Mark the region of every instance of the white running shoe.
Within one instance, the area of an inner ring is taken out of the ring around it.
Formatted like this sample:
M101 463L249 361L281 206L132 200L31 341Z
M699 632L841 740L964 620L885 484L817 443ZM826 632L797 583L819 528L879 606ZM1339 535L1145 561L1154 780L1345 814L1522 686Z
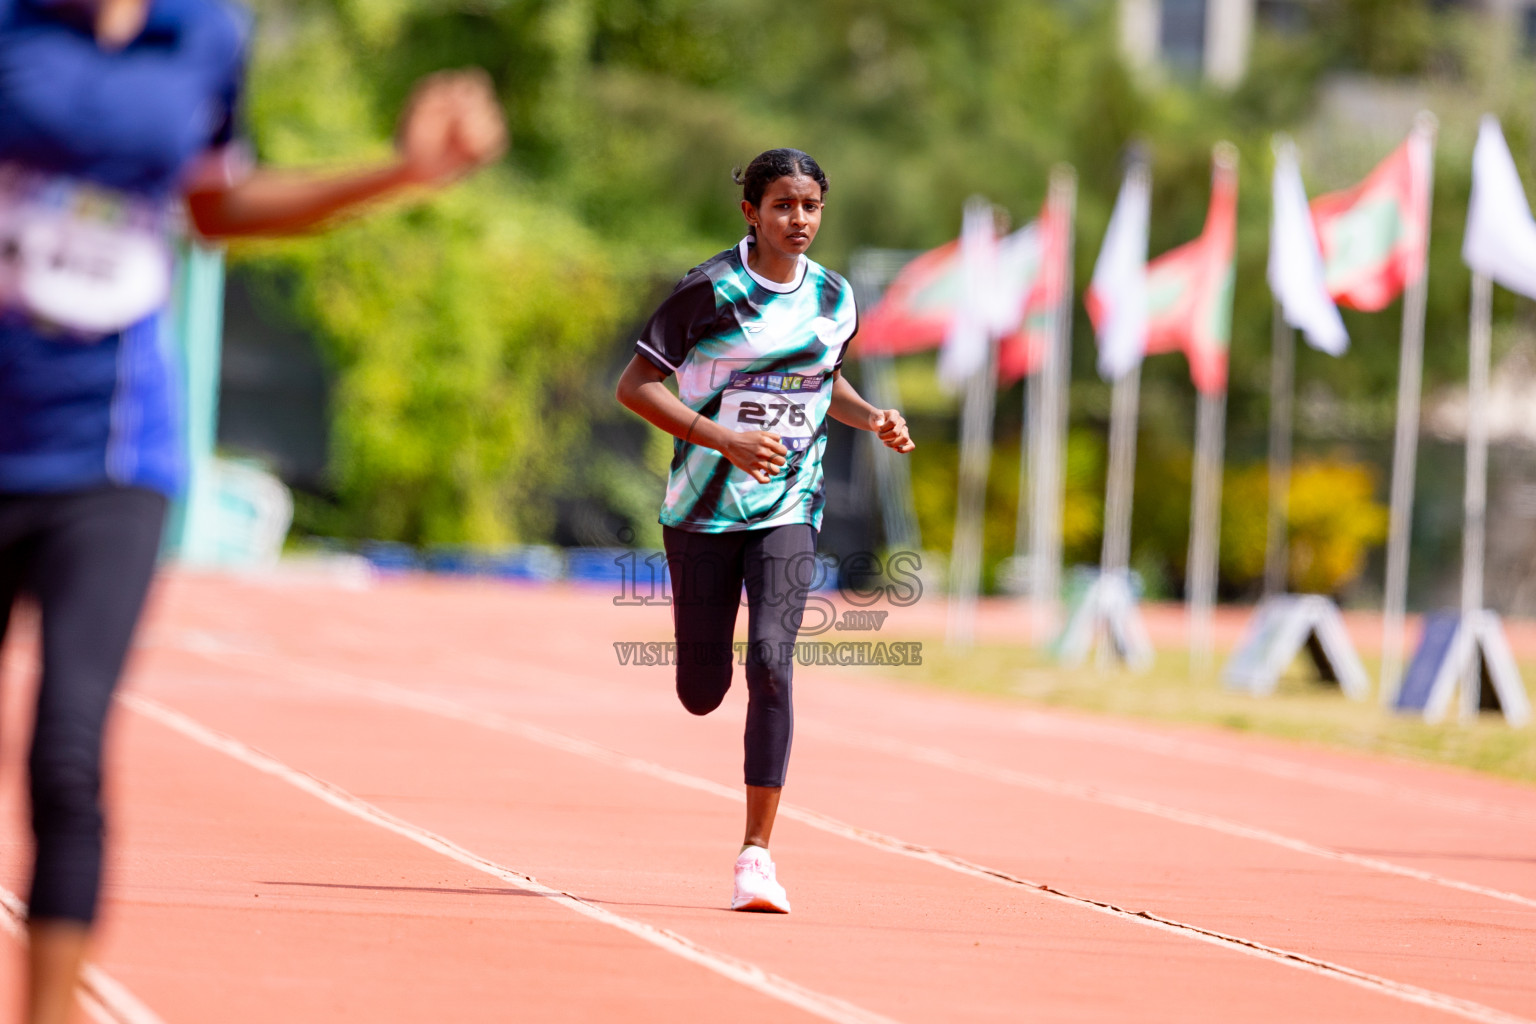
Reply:
M755 912L790 913L790 904L785 888L776 881L775 866L767 849L750 845L739 856L735 864L735 882L731 910Z

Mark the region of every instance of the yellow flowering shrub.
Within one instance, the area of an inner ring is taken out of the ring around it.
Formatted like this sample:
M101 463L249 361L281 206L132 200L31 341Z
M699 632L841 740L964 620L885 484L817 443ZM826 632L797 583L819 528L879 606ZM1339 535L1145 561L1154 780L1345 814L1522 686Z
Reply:
M1296 592L1336 594L1358 578L1371 548L1386 539L1388 509L1375 499L1376 477L1370 466L1337 459L1299 461L1293 468L1290 482L1287 521L1289 535L1288 588ZM1268 505L1268 468L1262 463L1229 473L1225 487L1222 522L1221 569L1227 582L1240 586L1250 585L1262 579L1265 561Z

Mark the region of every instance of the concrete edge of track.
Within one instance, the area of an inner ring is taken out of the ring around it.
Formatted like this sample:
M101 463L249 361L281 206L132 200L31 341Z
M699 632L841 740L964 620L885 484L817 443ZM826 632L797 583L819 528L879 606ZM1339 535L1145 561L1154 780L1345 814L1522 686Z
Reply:
M1146 912L1128 910L1112 903L1070 893L918 844L856 826L797 805L781 804L779 814L825 832L887 852L1087 910L1361 987L1402 1001L1449 1013L1479 1024L1536 1024L1531 1020L1484 1005L1252 940ZM312 684L398 707L425 712L515 736L554 749L740 803L744 795L736 789L584 740L502 715L380 681L294 664ZM147 698L124 695L120 699L136 710L161 709L212 735L222 736ZM313 778L288 768L303 780Z

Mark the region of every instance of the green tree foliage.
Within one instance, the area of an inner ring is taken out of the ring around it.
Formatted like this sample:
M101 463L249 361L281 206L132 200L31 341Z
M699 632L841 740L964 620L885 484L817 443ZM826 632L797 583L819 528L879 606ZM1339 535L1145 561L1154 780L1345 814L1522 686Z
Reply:
M428 543L492 544L550 534L556 497L569 488L578 455L586 446L591 408L590 361L609 343L621 310L617 275L603 246L572 214L534 194L512 174L501 170L425 204L359 221L315 238L237 249L236 271L319 339L335 372L332 473L335 500L301 504L301 526L327 533ZM284 12L287 29L260 51L250 122L263 157L279 163L322 161L383 150L381 129L400 100L364 53L399 43L407 21L398 9L355 4ZM443 41L425 32L428 51Z
M752 0L255 0L260 31L250 122L261 155L282 164L384 152L395 113L417 75L442 67L482 65L507 102L514 140L507 166L457 194L315 239L239 251L239 272L258 278L271 303L315 331L337 372L334 501L309 506L311 529L418 541L483 542L548 536L556 502L576 496L648 529L662 476L656 457L594 441L588 423L630 424L609 396L633 329L686 268L733 242L741 228L729 171L769 146L796 145L817 155L833 181L817 259L840 269L857 246L930 247L955 236L964 198L981 192L1025 222L1040 208L1050 166L1068 161L1079 171L1076 281L1085 285L1114 200L1126 145L1141 140L1153 163L1153 254L1196 236L1206 214L1211 144L1229 138L1242 152L1238 268L1229 408L1234 439L1263 437L1271 304L1265 283L1271 132L1303 126L1315 108L1319 81L1330 72L1436 75L1489 96L1523 165L1533 137L1528 88L1518 73L1494 81L1487 61L1466 57L1455 15L1436 14L1429 0L1345 0L1307 5L1311 21L1292 32L1259 30L1248 80L1230 92L1188 81L1138 82L1117 55L1114 0L784 0L770 5ZM1186 544L1193 400L1182 358L1148 361L1134 541L1137 563L1179 578ZM1472 117L1443 125L1436 193L1427 372L1431 383L1462 375L1466 288L1457 252L1467 192ZM1384 437L1395 389L1398 316L1348 315L1355 348L1344 361L1302 352L1298 376L1362 415L1358 437ZM1107 389L1094 378L1092 331L1079 311L1074 332L1072 556L1093 558L1100 488ZM918 502L932 544L952 503L953 418L923 419ZM1349 185L1385 153L1311 155L1307 181L1314 192ZM1015 487L999 474L988 551L1004 554L1011 543ZM1003 395L1004 423L1019 395Z

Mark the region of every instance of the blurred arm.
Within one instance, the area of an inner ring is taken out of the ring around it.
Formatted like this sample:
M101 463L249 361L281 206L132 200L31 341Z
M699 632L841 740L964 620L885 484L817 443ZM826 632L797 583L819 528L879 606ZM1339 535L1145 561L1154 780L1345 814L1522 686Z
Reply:
M396 142L397 158L377 166L338 172L258 169L233 181L198 181L189 187L185 200L196 231L207 238L298 233L316 228L371 201L415 187L440 188L490 163L503 153L507 143L505 125L488 77L481 71L440 73L419 82L401 115Z
M378 167L331 173L258 169L239 182L224 188L191 192L185 197L192 220L199 234L208 239L255 235L284 235L304 232L321 226L371 200L403 190L415 183L404 163L398 161Z

